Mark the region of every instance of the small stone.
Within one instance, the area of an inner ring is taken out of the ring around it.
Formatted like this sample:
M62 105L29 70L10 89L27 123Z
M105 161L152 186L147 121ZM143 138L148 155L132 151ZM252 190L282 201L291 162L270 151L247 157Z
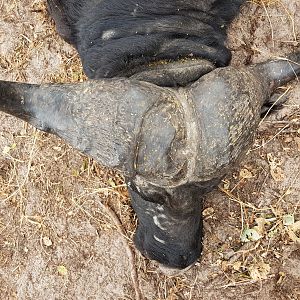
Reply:
M223 252L223 256L225 260L229 260L235 253L236 252L232 249L228 249Z
M52 242L50 238L45 236L44 238L43 236L43 241L44 245L48 247L52 246Z

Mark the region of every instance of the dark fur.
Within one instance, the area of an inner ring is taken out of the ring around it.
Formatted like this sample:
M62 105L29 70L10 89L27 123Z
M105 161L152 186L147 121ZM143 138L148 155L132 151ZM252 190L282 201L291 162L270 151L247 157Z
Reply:
M64 39L75 46L79 53L86 73L89 78L100 78L122 76L130 76L139 70L146 70L149 63L162 60L176 61L182 58L192 57L202 58L210 61L217 67L225 66L229 64L231 56L230 52L224 45L226 38L226 30L229 24L238 12L241 5L246 0L69 0L48 0L49 11L55 20L58 31ZM207 189L194 184L188 184L180 188L166 189L155 187L147 187L142 191L136 188L134 183L128 178L129 191L133 201L133 206L139 218L139 225L135 240L137 246L144 254L165 264L174 267L183 268L194 262L200 255L202 247L202 221L201 212L202 201L200 197L201 191ZM160 230L153 221L155 217L163 213L167 218L165 224L166 230ZM164 240L164 244L160 243L157 239Z
M210 60L217 66L225 66L229 63L231 56L229 51L224 45L226 37L226 30L228 25L237 13L244 0L127 0L48 0L49 9L56 22L58 30L65 40L74 45L79 52L87 77L94 78L125 76L131 74L134 67L158 60L175 60L185 57L200 57ZM116 32L109 38L109 30Z

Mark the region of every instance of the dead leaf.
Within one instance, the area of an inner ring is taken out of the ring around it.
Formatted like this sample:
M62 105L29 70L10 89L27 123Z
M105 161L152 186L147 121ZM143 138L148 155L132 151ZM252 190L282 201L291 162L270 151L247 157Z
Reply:
M279 278L277 282L278 285L282 284L283 280L285 279L286 275L284 272L279 272Z
M246 228L241 235L240 239L241 239L242 242L245 242L256 241L260 239L261 239L262 236L258 233L258 231L253 228L253 229Z
M52 146L53 150L54 150L58 152L59 152L63 149L59 146L54 146L53 148Z
M258 226L255 226L254 229L261 234L264 234L266 232L265 225L267 222L265 218L259 217L261 218L256 218L255 220Z
M248 268L250 277L254 280L256 280L267 279L267 275L269 274L271 269L270 265L265 263L262 261L256 264L252 265Z
M300 232L300 221L298 221L288 227L288 234L291 240L296 243L300 244L300 234L296 234L299 232Z
M240 172L239 176L241 177L239 178L248 179L252 178L255 176L247 169L241 169Z
M230 181L228 179L224 179L226 180L223 180L223 187L225 190L229 190L230 188Z
M209 208L204 209L202 213L203 217L207 217L213 215L214 213L214 209L211 207L207 207Z
M114 188L116 187L116 184L112 178L109 178L108 181L109 185Z
M270 170L271 175L273 179L277 182L283 181L285 177L283 170L279 167L277 167L275 168Z
M239 271L242 265L242 262L241 261L238 261L234 262L232 266L235 271Z
M268 162L271 168L275 168L276 166L280 166L282 163L280 159L275 156L271 153L267 153L267 156Z
M279 181L283 181L285 177L283 170L279 167L282 163L282 162L279 158L275 157L272 153L268 153L267 156L268 161L270 168L270 172L273 179L278 182Z
M79 170L73 169L72 172L72 176L75 177L79 177L80 173Z
M227 261L222 261L221 263L221 267L224 272L227 272L229 267L229 265Z
M297 145L298 151L300 151L300 138L299 137L295 137L294 139Z
M3 149L2 153L4 154L8 154L10 152L11 148L9 146L5 146Z
M14 143L10 146L4 146L3 150L2 151L3 154L9 154L10 151L15 149L17 145Z
M290 214L286 215L285 214L282 218L283 222L283 225L288 226L293 225L295 222L294 215Z
M63 276L67 276L68 275L68 271L66 267L62 265L61 265L57 267L57 270L59 274Z

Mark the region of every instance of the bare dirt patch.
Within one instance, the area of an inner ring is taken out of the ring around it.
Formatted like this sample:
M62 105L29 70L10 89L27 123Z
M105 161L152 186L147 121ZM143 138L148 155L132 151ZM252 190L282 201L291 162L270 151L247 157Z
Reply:
M137 220L132 211L122 176L115 172L100 166L92 160L75 151L55 137L39 132L15 118L1 114L0 153L0 291L1 299L136 299L131 276L131 266L124 243L124 239L101 204L107 205L115 211L121 221L130 246ZM300 84L296 81L280 91L289 98L283 109L266 118L259 128L256 142L238 170L229 175L219 190L212 193L207 197L205 215L205 242L203 256L197 265L183 275L173 277L162 275L155 264L137 254L135 262L143 296L147 299L250 299L300 299L300 254L299 245L291 232L292 224L300 220ZM0 79L24 81L35 83L54 81L59 82L85 80L78 57L74 49L62 41L55 32L54 25L48 17L43 0L0 1ZM245 5L239 18L234 23L230 31L229 45L233 52L233 65L248 64L283 55L295 49L300 50L300 2L295 0L249 2ZM241 235L247 228L254 233L253 241L241 242Z

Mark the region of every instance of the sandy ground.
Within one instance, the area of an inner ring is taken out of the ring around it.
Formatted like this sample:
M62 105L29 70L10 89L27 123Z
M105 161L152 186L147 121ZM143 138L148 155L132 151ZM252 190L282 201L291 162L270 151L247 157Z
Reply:
M99 165L92 160L75 151L58 138L37 131L21 121L1 113L0 146L0 299L136 299L131 276L131 265L125 246L130 245L136 223L121 175ZM205 207L205 239L203 256L192 269L180 276L165 276L159 270L156 264L136 253L135 263L143 297L147 299L216 299L220 300L231 299L300 299L300 250L294 223L300 220L300 86L296 81L279 91L289 98L283 109L264 119L258 131L256 142L236 172L229 174L220 189L208 195ZM0 1L0 79L24 81L35 83L54 81L60 82L85 80L76 52L59 38L55 32L53 24L47 16L44 4L41 0ZM298 0L281 0L283 1L248 2L230 30L229 45L233 52L233 65L248 64L283 55L300 47L300 4ZM100 203L104 203L113 209L121 220L126 236L120 235L113 220L108 215ZM253 241L242 243L240 236L249 227L256 235ZM288 215L292 215L294 219L290 221Z

